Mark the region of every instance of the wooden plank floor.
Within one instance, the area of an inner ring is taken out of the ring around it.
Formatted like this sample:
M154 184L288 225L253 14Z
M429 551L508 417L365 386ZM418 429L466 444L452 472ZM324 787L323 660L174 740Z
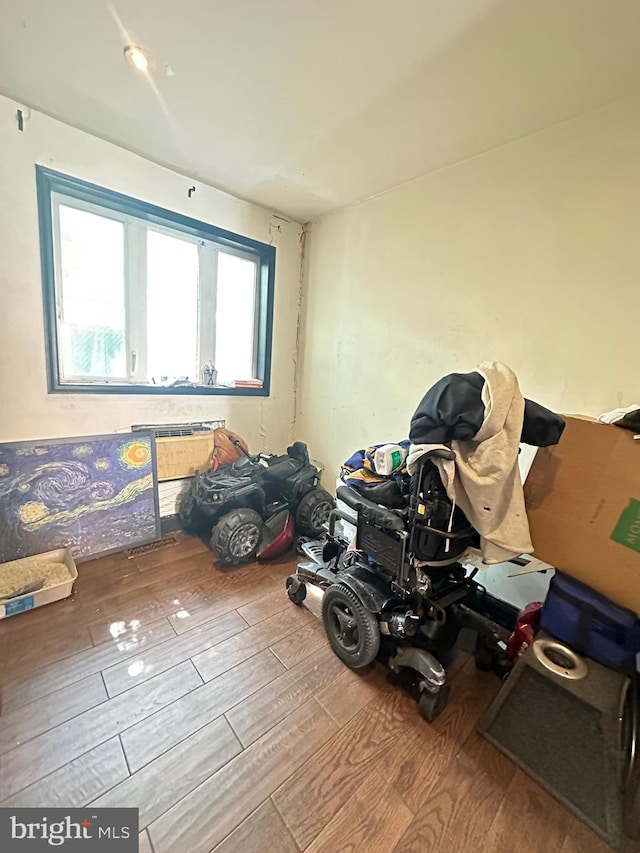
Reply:
M0 622L0 806L137 806L140 813L140 850L149 853L297 853L390 853L502 851L605 853L609 848L475 732L476 722L500 686L461 652L450 667L451 704L433 725L422 721L411 698L389 684L379 664L360 674L347 670L330 651L319 618L319 598L311 594L301 609L288 602L283 583L293 561L221 571L201 541L184 537L174 545L131 559L117 554L83 565L72 598Z

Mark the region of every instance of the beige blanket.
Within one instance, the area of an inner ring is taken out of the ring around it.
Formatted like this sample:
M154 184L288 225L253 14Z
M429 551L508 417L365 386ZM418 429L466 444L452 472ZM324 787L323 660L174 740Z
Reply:
M507 366L498 362L485 362L477 369L485 380L482 397L485 408L485 417L482 426L471 441L451 441L451 448L456 454L455 472L452 465L442 460L435 460L438 467L449 498L457 504L480 535L483 561L488 564L500 563L513 557L533 550L525 507L523 491L518 464L518 454L524 415L524 402L515 373ZM432 446L411 446L408 462L409 471L414 467L420 455Z

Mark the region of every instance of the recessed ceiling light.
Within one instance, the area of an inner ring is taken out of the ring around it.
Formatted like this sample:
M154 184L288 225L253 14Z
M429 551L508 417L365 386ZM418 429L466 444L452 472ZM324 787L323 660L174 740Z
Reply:
M128 45L124 50L125 55L129 62L137 69L141 71L145 71L149 68L150 60L148 53L140 47L132 45Z

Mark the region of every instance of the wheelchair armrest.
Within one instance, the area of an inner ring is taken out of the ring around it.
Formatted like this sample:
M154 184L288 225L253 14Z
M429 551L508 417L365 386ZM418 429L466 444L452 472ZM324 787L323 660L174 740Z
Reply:
M405 527L404 521L395 511L381 506L363 497L353 489L347 486L342 486L337 488L337 497L353 510L366 521L377 526L399 532L404 531Z

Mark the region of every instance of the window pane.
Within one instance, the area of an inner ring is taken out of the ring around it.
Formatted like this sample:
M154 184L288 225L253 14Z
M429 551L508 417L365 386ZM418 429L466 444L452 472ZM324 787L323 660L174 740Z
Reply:
M196 244L152 230L147 231L147 378L159 381L181 377L194 381L200 380L198 362L198 250Z
M124 228L121 222L61 204L58 209L60 228L60 254L62 278L62 297L60 330L62 346L62 372L65 377L126 378L125 326L124 243Z
M223 252L219 252L218 257L215 364L220 382L228 382L239 379L254 379L254 333L257 266L256 262Z

